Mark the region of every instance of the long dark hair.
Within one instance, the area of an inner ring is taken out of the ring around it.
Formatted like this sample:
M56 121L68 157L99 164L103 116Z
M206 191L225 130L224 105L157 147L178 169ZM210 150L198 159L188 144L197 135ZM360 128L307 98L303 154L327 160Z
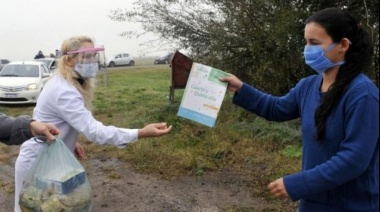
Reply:
M329 89L325 94L321 103L314 113L317 133L316 140L323 140L325 129L325 122L328 116L335 108L352 80L358 75L366 70L371 63L373 52L373 47L369 35L355 19L346 12L336 8L327 8L316 13L306 20L306 24L314 22L322 26L330 37L331 37L334 43L340 42L344 38L346 38L352 42L345 55L345 63L341 65L335 82L331 85Z

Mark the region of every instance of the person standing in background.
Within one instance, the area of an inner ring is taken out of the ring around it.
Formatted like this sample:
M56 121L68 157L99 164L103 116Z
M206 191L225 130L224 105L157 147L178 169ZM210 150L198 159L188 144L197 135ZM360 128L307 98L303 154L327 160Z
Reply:
M34 58L34 59L38 59L45 58L45 57L40 49L37 54Z
M57 48L55 51L55 58L57 58L61 56L60 53L60 52Z

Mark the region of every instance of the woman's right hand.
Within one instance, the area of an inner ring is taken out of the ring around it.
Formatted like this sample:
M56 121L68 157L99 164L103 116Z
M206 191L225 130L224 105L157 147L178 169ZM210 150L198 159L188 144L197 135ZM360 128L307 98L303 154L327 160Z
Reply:
M227 89L234 92L238 92L241 88L243 84L243 82L234 75L230 73L228 77L223 77L219 79L219 80L223 82L227 82L228 84Z

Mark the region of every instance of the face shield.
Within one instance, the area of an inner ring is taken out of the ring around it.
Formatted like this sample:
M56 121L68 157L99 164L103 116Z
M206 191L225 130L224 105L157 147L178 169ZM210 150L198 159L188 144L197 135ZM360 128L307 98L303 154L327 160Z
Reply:
M101 66L102 68L102 61L104 61L104 48L102 47L96 47L92 48L82 48L75 51L71 51L66 54L71 55L76 55L73 58L76 62L74 69L77 72L85 79L90 78L95 78L97 73L100 69Z

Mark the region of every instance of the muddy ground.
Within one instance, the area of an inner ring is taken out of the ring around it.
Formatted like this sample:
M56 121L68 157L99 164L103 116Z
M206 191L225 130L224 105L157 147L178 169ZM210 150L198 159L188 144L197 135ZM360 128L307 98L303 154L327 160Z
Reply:
M158 176L143 174L137 172L127 164L116 160L112 158L99 158L97 159L88 159L83 162L87 172L93 191L93 212L100 212L199 212L233 212L268 211L294 211L294 207L290 207L286 210L270 203L262 198L252 196L248 184L253 180L247 175L225 171L214 173L209 173L202 176L190 176L180 177L166 181ZM18 151L18 147L11 147L9 153L12 157L8 164L0 164L0 212L12 212L14 199L13 193L14 177L14 163L16 159Z

